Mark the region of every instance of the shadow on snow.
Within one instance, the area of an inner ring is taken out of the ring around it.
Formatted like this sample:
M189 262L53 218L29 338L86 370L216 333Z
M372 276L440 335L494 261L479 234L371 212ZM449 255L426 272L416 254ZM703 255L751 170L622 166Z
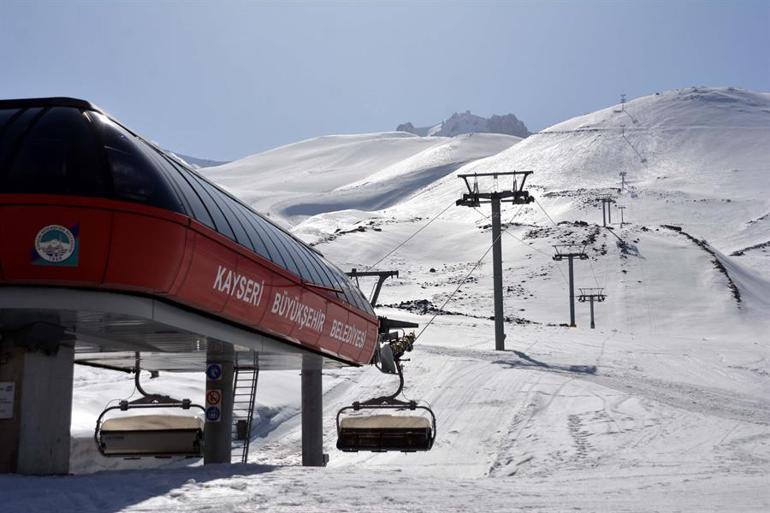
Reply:
M269 473L282 467L248 464L203 466L171 469L108 471L85 475L40 477L13 475L0 475L0 488L3 492L0 511L47 511L88 513L93 512L118 512L153 498L167 495L175 490L216 480Z
M519 358L515 360L498 360L493 363L505 366L512 369L519 368L541 368L559 372L583 374L589 374L593 375L597 373L597 367L594 365L572 365L550 364L537 360L522 352L513 350L513 353Z

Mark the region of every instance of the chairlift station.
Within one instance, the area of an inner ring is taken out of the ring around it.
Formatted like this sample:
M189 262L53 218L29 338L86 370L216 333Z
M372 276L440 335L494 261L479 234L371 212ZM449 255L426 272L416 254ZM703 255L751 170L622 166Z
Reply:
M68 473L74 363L135 373L141 398L106 411L96 422L95 442L104 456L181 455L203 457L205 463L231 463L233 440L245 442L241 461L247 460L250 419L233 419L233 406L238 404L239 390L251 390L251 410L259 370L301 369L303 465L325 465L322 435L322 368L366 365L378 358L383 326L365 297L345 274L320 254L199 174L181 160L161 150L86 101L67 98L0 100L0 391L0 473L59 474ZM143 391L138 371L206 371L206 398L176 399ZM435 433L435 416L431 422L397 421L394 429L409 432L407 450L429 450ZM360 450L404 449L402 441L388 437L387 447L378 442L393 419L383 423L360 422L367 441ZM172 422L167 415L122 416L129 410L145 408L149 413L179 407L191 415ZM356 450L356 422L340 422L354 429L348 432L346 450ZM391 354L390 373L402 376L397 354ZM430 440L430 444L415 442L411 424ZM394 410L413 407L390 402Z

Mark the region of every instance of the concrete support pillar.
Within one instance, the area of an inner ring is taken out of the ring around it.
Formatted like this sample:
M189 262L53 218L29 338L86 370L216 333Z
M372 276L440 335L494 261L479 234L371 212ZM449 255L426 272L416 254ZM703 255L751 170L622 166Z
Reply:
M73 385L74 343L47 339L43 345L39 339L41 332L37 330L20 330L11 337L4 337L0 342L0 473L16 473L30 475L67 474L69 470L70 446L70 431Z
M204 431L204 464L231 463L233 419L234 350L232 345L210 340L207 351L206 402L206 419Z
M301 375L302 438L302 460L303 466L326 466L327 456L323 451L323 399L322 376L322 358L312 355L303 357L303 367Z

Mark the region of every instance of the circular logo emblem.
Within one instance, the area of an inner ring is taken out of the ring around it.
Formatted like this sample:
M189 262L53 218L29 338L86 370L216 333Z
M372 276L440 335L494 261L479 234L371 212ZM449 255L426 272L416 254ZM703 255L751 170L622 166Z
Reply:
M35 250L40 257L48 262L57 263L65 261L74 253L76 242L75 237L69 229L60 225L50 225L41 229L38 233L35 239Z

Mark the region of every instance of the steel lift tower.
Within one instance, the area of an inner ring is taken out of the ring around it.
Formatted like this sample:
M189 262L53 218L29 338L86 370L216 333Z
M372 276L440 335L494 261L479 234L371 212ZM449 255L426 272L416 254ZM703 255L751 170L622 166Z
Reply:
M455 202L459 206L478 207L482 204L491 203L492 215L493 258L495 318L495 349L501 351L505 349L504 315L503 308L502 275L501 224L500 203L525 204L533 202L534 198L524 189L526 178L534 172L530 171L514 171L512 172L468 174L461 174L457 176L465 181L468 192L463 194L462 198ZM493 190L489 192L480 192L478 178L492 178L494 182ZM511 178L511 187L498 190L499 181L500 177ZM473 178L473 184L468 180Z
M581 260L587 260L589 256L585 254L584 246L579 252L572 249L576 247L572 245L553 245L556 252L552 259L556 261L561 261L564 259L568 259L569 267L569 287L570 309L570 327L576 327L575 317L574 292L574 278L573 261L576 257Z
M612 224L611 219L611 204L616 203L615 200L610 197L602 197L598 199L602 202L603 227L607 227L607 223Z
M606 300L606 296L603 292L603 288L579 288L580 293L578 297L579 302L590 302L590 328L595 330L594 311L594 302L602 302Z
M626 207L627 206L618 206L617 208L620 210L621 214L621 218L620 227L622 228L624 224L628 224L629 223L624 223L624 211Z

